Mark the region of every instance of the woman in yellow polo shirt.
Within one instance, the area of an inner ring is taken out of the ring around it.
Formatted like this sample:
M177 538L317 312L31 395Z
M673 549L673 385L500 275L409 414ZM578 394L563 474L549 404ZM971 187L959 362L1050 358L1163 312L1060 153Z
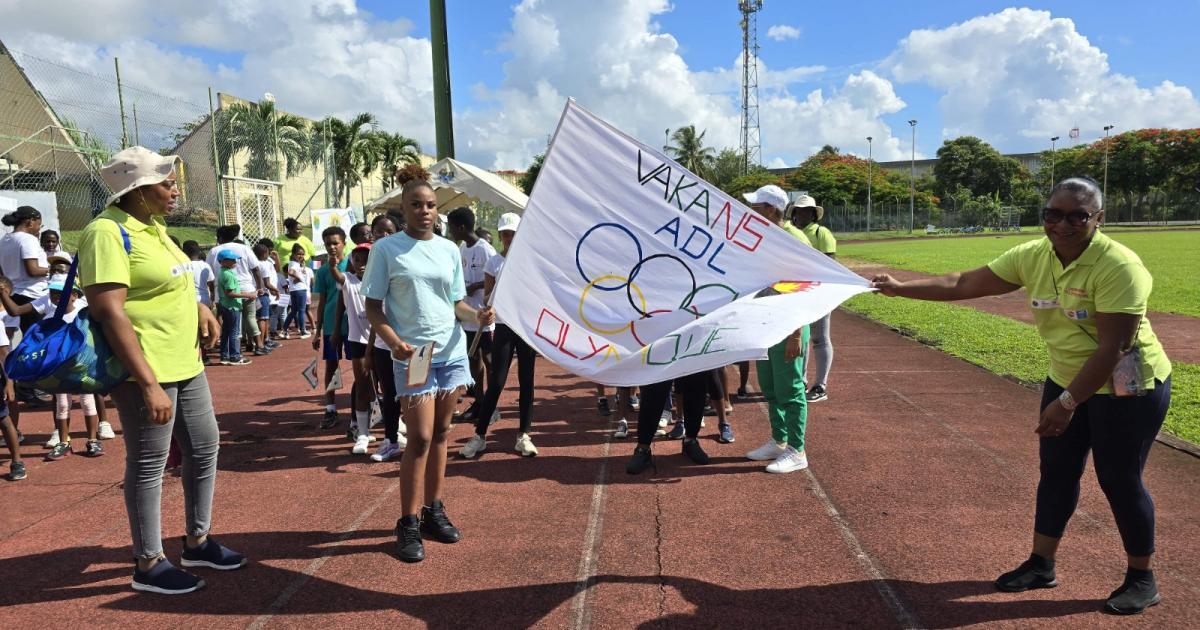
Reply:
M174 566L163 556L160 512L162 476L172 437L182 449L186 535L183 542L182 565L228 570L243 567L246 558L218 544L209 534L213 491L216 475L219 434L208 385L198 351L198 338L211 348L219 337L219 327L211 311L196 301L189 259L168 237L163 217L174 209L179 194L173 169L177 156L161 156L140 146L118 152L100 173L114 193L106 202L112 204L84 229L79 249L79 273L93 319L100 324L115 352L132 376L112 392L122 424L127 453L124 492L136 561L132 582L134 590L177 595L203 588L204 581Z
M1054 564L1056 550L1078 500L1080 479L1091 451L1098 480L1110 504L1127 554L1128 568L1124 583L1109 596L1104 609L1117 614L1136 614L1160 600L1151 565L1154 543L1154 506L1140 476L1169 406L1171 365L1145 316L1153 279L1136 254L1097 230L1104 216L1102 192L1094 180L1076 177L1057 183L1042 214L1046 237L1014 247L984 268L902 283L886 275L874 277L874 286L886 295L947 301L1002 294L1026 288L1037 327L1050 352L1050 371L1044 387L1039 425L1041 474L1038 487L1032 554L1028 560L996 580L997 589L1012 592L1057 586Z

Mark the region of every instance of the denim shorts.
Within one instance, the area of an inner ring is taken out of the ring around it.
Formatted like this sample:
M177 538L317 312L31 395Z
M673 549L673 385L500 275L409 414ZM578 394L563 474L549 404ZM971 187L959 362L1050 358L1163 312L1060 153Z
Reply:
M271 309L270 296L266 294L258 296L257 319L265 321L270 319Z
M469 387L475 384L470 374L468 358L463 356L440 365L436 364L431 367L426 383L417 387L407 387L407 364L396 364L394 371L396 383L397 399L405 397L416 397L428 395L442 395L450 393L462 387Z

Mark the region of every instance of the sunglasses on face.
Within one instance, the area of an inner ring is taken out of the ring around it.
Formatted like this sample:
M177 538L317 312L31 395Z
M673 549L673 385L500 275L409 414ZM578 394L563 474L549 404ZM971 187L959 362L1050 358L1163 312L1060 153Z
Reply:
M1097 212L1092 212L1078 211L1066 212L1053 208L1043 208L1041 215L1045 224L1057 224L1061 222L1065 219L1070 226L1077 227L1083 227Z

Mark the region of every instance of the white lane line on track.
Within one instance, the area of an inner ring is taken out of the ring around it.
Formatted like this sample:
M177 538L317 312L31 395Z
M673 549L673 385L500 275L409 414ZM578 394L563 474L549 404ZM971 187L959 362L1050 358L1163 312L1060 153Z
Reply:
M593 581L598 563L600 547L602 542L604 505L607 493L608 462L612 443L611 432L603 444L601 454L601 465L598 470L593 488L592 498L579 566L577 571L575 592L571 602L571 622L570 627L574 630L584 630L590 627Z
M351 535L359 529L399 488L398 480L379 495L373 504L365 510L340 533L337 540L325 548L322 554L310 562L305 568L276 598L270 605L267 612L254 619L247 627L248 630L261 630L299 591L327 562L332 556L334 551L350 539Z

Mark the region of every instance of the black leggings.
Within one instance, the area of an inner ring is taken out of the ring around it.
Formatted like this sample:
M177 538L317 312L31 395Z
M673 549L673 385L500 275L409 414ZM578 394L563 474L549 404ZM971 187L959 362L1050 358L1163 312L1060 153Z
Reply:
M398 442L400 407L396 397L396 388L392 357L390 351L371 346L372 356L372 366L375 379L382 392L380 403L381 412L385 429L385 438L394 443Z
M534 383L536 352L510 328L503 324L497 324L491 345L491 363L488 374L488 387L482 403L478 409L475 429L476 435L485 436L487 432L489 421L497 406L499 398L506 384L514 353L518 361L520 433L528 433L531 428L531 412L534 394Z
M1094 466L1099 484L1108 499L1127 554L1134 556L1147 556L1154 552L1154 508L1152 500L1142 482L1142 473L1149 451L1164 420L1170 403L1170 376L1163 382L1157 382L1154 390L1142 397L1115 397L1099 393L1078 406L1065 432L1059 437L1040 438L1040 479L1038 487L1035 532L1053 538L1061 538L1076 507L1080 491L1080 482L1090 450L1094 455ZM1042 409L1055 402L1064 389L1048 379L1044 387Z
M694 439L699 433L705 405L708 380L713 372L704 371L675 379L676 394L680 396L684 415L685 437ZM666 381L641 387L641 399L637 425L637 441L639 445L649 446L656 432L672 386L672 381Z

